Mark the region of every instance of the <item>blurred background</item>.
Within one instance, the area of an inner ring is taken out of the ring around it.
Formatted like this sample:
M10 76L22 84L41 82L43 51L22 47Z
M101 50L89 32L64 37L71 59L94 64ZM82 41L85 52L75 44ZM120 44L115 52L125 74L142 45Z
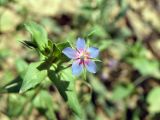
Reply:
M76 89L79 100L85 112L86 120L160 120L160 0L1 0L0 3L0 89L18 76L17 69L17 63L20 59L30 63L38 60L38 56L34 50L28 48L22 44L22 41L30 39L29 33L24 28L24 23L31 20L36 22L44 26L48 33L48 37L55 42L63 42L69 40L75 42L78 37L89 38L92 45L97 47L101 50L99 58L103 63L98 63L98 71L95 75L87 74L87 83L85 83L83 79L80 78L76 80ZM35 108L28 112L27 110L20 108L26 100L16 93L0 93L0 120L45 120L49 119L39 110ZM78 120L77 116L74 116L53 85L49 85L46 89L52 97L55 113L57 120Z

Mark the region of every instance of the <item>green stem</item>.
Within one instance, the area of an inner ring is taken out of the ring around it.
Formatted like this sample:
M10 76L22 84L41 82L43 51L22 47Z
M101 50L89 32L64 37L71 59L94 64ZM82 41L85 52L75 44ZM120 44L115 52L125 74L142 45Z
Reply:
M86 80L86 69L84 67L83 72L84 80Z

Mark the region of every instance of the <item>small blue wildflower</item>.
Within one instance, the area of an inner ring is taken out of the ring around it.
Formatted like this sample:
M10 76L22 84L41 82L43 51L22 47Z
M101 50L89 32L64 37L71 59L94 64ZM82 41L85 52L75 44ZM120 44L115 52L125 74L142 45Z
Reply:
M86 68L89 72L94 73L96 73L96 65L94 61L92 61L92 59L97 57L99 53L99 49L94 47L91 47L87 48L85 44L85 40L81 38L78 38L76 44L76 49L73 49L70 47L65 48L62 52L69 58L73 60L72 69L73 76L74 75L80 75L81 71L82 73L83 68Z

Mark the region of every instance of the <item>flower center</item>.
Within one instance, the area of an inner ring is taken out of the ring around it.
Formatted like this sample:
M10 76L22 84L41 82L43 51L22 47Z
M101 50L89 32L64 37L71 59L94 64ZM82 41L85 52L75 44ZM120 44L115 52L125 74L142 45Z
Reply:
M83 60L85 59L85 56L80 56L80 59Z
M85 52L81 52L79 56L80 59L83 60L85 59Z
M89 58L89 53L87 51L83 50L84 51L79 51L78 54L78 56L77 56L80 61L79 63L81 66L81 64L85 66L88 62Z
M81 51L83 52L80 52L79 57L80 60L87 60L89 58L89 54L85 51Z

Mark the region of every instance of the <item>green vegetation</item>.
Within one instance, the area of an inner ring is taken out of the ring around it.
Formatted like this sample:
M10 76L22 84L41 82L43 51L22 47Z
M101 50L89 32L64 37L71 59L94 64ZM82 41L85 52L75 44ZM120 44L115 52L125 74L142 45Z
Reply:
M160 0L72 0L1 0L0 3L0 120L159 120L160 118L160 41ZM99 49L99 56L95 59L91 59L97 64L97 72L93 74L85 70L78 77L72 74L72 67L73 60L71 60L63 54L63 50L68 47L76 48L75 44L78 37L85 39L87 47L95 47Z

